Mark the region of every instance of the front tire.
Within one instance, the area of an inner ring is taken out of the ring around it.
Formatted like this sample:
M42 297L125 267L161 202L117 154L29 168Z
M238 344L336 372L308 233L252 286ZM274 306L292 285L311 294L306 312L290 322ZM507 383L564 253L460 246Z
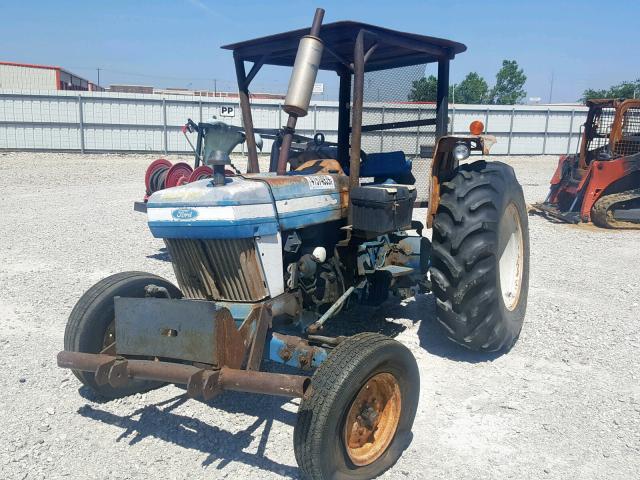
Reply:
M383 335L372 333L362 333L349 338L338 345L313 375L311 385L300 406L294 433L294 446L295 456L304 478L316 480L333 478L356 479L370 479L380 475L395 463L411 439L411 429L417 409L420 385L419 373L416 361L411 352L400 343Z
M85 292L76 304L69 317L65 331L64 340L64 349L68 351L98 354L115 341L114 296L140 298L145 296L145 286L152 284L166 288L172 298L181 298L181 292L172 283L158 276L142 272L123 272L108 277L100 281ZM76 377L85 385L101 396L109 399L118 398L150 390L165 385L161 382L133 380L123 387L115 388L108 384L99 386L95 381L93 373L73 370Z
M433 223L432 258L430 271L436 302L437 318L450 339L472 350L485 351L509 350L517 340L523 324L527 302L529 278L529 246L528 221L523 193L512 168L504 163L480 161L460 166L451 180L442 183L440 203Z

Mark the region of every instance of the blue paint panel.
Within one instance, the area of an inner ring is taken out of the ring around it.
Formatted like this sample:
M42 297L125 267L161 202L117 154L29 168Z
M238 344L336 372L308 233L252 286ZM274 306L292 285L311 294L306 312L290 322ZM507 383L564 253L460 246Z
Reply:
M273 361L297 368L300 368L299 356L302 353L298 351L294 351L290 359L285 362L278 354L286 345L283 341L271 335L268 337L269 345L269 359ZM312 359L312 367L317 368L321 363L325 361L328 355L327 351L319 346L319 350Z
M213 239L244 238L275 234L279 230L290 230L328 222L342 218L338 178L333 175L336 188L312 189L305 177L286 177L287 181L283 182L281 177L261 175L257 177L269 183L275 200L286 200L323 195L329 195L337 201L336 205L330 205L293 212L279 214L280 224L274 218L240 219L229 221L201 221L196 218L172 221L149 221L148 225L155 238L209 238ZM273 200L265 183L237 177L230 177L224 186L211 187L209 180L203 180L179 187L158 192L151 196L147 205L149 213L155 208L182 208L186 210L198 207L261 204L272 204Z
M342 213L341 208L337 207L338 208L306 210L299 212L295 212L284 214L279 216L281 230L287 230L301 228L312 225L324 223L342 218Z
M241 177L227 177L225 185L212 187L210 178L180 186L155 192L149 199L147 204L148 208L160 207L229 206L260 204L271 203L272 201L268 188L264 183L247 180Z
M275 235L278 231L278 226L274 219L253 219L245 222L240 221L236 222L204 221L186 222L158 221L148 222L151 233L157 238L199 238L218 239L241 238L248 238L267 235Z

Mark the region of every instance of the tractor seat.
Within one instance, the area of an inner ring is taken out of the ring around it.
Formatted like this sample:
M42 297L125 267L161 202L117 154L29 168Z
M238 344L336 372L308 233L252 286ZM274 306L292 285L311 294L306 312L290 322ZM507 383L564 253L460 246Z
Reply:
M315 159L306 161L293 170L286 173L289 175L302 175L325 174L323 175L331 174L344 175L345 173L337 160L331 159Z
M389 183L390 180L397 184L411 185L415 184L415 178L412 173L412 161L406 157L403 151L394 151L393 152L377 153L368 154L365 160L362 162L360 170L360 177L374 177L374 183Z

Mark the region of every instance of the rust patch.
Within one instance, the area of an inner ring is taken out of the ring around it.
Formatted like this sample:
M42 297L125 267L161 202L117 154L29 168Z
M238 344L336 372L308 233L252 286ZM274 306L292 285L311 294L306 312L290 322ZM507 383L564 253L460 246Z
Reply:
M229 310L223 308L217 312L216 321L216 332L215 337L218 366L227 366L233 368L240 368L242 364L245 354L245 347L242 335L238 330Z
M278 333L273 333L272 335L284 344L278 353L279 356L286 362L296 355L298 360L298 366L303 369L311 369L314 356L318 350L316 347L309 345L309 343L300 337L286 335Z
M366 384L361 388L351 405L344 426L344 435L346 450L351 460L355 465L362 466L371 464L385 453L395 435L400 418L402 407L401 392L396 378L391 373L379 373L368 380Z
M254 335L253 336L246 367L247 370L259 370L264 350L267 331L271 323L271 312L268 306L263 305L257 308L258 312Z

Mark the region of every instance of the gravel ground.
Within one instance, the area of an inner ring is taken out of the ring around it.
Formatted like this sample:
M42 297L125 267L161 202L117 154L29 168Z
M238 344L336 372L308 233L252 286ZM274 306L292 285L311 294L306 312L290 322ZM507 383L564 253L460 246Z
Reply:
M151 237L142 214L132 212L132 202L143 195L142 174L153 156L0 153L0 349L3 369L0 378L0 478L60 478L298 478L291 440L298 402L258 395L227 393L207 403L185 398L184 390L173 386L105 404L86 391L69 371L56 368L55 355L62 347L65 322L75 302L88 287L109 274L127 270L146 270L174 279L172 269L161 252L162 242ZM640 298L638 234L556 224L531 216L531 283L527 316L521 338L509 355L483 356L464 351L446 341L434 320L434 299L429 295L355 315L371 319L370 329L392 333L415 352L421 371L421 397L412 443L386 478L480 479L525 478L638 478L640 469ZM549 157L511 158L529 202L544 198L556 160Z

